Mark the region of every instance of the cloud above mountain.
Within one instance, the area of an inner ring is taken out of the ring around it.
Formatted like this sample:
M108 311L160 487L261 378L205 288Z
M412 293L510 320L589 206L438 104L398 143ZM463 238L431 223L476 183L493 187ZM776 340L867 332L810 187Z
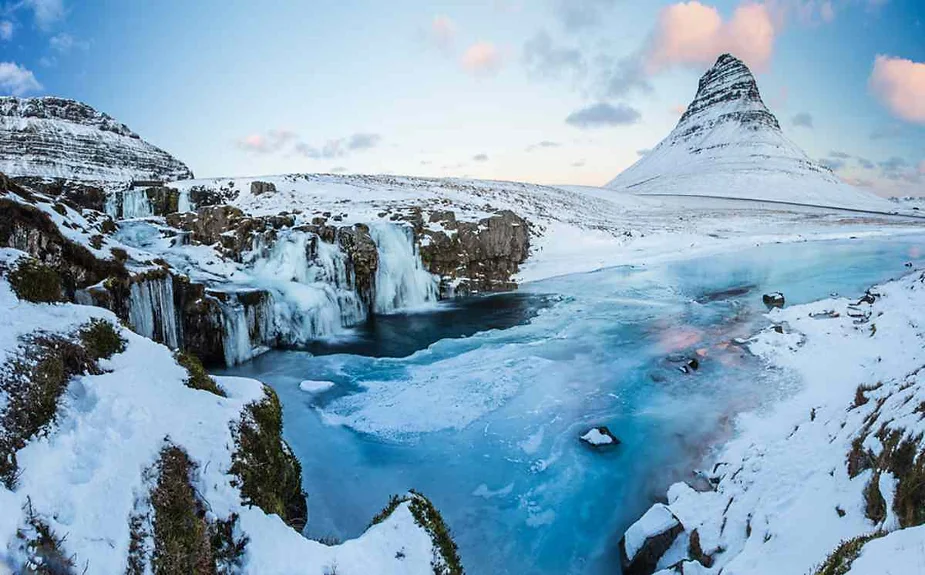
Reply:
M869 80L870 89L878 100L896 117L914 123L925 124L925 64L906 59L882 55L878 55L875 60L873 70Z
M712 64L718 55L725 52L733 53L757 71L766 70L770 62L777 31L772 13L766 5L757 3L745 3L736 8L730 18L725 21L717 9L696 1L691 1L670 5L662 10L645 55L645 64L648 72L654 73L675 65L699 66Z
M13 62L0 62L0 93L12 94L14 96L22 96L32 92L36 92L42 90L42 86L31 71Z
M497 72L501 68L502 62L502 57L500 51L492 42L481 41L471 45L464 53L460 61L463 68L467 71L474 74L489 74Z

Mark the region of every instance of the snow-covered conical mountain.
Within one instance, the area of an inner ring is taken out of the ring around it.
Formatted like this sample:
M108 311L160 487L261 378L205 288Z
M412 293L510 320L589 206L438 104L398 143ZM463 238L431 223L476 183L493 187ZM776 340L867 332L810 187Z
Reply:
M828 169L809 159L803 151L783 134L779 122L763 103L754 75L743 62L725 53L700 79L697 94L671 133L655 148L609 183L607 187L642 194L696 195L773 201L836 207L882 210L889 210L889 203L874 194L843 183Z
M123 124L85 104L76 101L54 97L30 98L0 97L0 172L15 177L19 176L61 178L86 181L113 182L136 180L172 180L192 177L192 173L187 166L166 152L146 142Z

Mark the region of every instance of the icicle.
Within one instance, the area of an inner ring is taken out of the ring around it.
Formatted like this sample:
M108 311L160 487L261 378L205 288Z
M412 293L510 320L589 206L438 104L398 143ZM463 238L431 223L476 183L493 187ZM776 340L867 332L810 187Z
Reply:
M227 301L221 304L223 320L223 348L226 365L230 366L238 364L253 358L269 349L268 343L274 335L274 328L271 307L269 298L261 298L258 303L246 305L240 301L238 294L226 294Z
M370 227L370 233L377 246L379 257L379 265L376 276L374 312L382 314L392 313L402 308L417 307L438 300L439 278L424 270L410 227L391 224L378 224Z
M174 300L172 279L168 278L148 279L132 283L130 290L129 313L129 320L136 333L165 344L169 347L176 349L179 343L179 334Z

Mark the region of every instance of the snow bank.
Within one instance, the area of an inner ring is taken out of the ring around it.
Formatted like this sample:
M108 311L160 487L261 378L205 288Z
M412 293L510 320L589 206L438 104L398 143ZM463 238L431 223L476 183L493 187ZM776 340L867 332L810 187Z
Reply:
M171 350L125 329L119 331L127 343L125 351L101 362L104 373L73 378L49 433L34 438L16 454L21 472L15 491L0 487L0 565L9 564L14 570L21 559L16 553L17 530L24 525L26 502L62 538L65 553L73 556L82 573L123 573L130 541L128 520L136 500L147 491L142 472L156 461L166 439L185 450L199 466L196 488L214 518L238 513L242 534L249 538L243 562L246 573L328 573L339 569L346 573L431 574L431 562L438 556L432 536L417 523L406 500L383 521L358 538L333 547L303 538L275 515L268 515L256 507L245 506L229 472L234 441L231 430L245 406L264 397L262 384L254 380L232 377L215 378L227 397L185 387L187 372L174 361ZM21 336L41 330L69 332L95 316L118 325L115 315L99 308L68 304L38 305L18 300L5 280L0 279L0 358L5 361L15 352ZM9 262L22 255L14 250L2 249L0 261Z
M903 478L886 473L876 458L885 448L879 437L920 438L925 426L916 410L925 400L925 374L919 371L925 362L925 275L917 273L874 289L860 302L832 299L770 312L773 322L788 326L783 335L769 328L751 340L750 349L767 361L770 367L800 383L800 390L765 413L751 413L738 417L738 436L717 452L715 466L706 474L716 486L714 491L697 492L682 482L671 487L668 494L669 507L690 535L696 528L704 554L711 557L714 565L703 573L746 574L811 573L844 541L881 530L900 528L900 519L894 513L894 489ZM884 565L902 566L894 573L911 573L918 561L909 562L925 545L925 532L918 528L871 546L871 557L896 544L904 548L895 561L882 564L877 573L885 573ZM883 497L883 513L871 512L869 484L877 478L872 488ZM671 552L659 564L664 568L680 558ZM856 568L867 569L874 561L868 558ZM832 309L839 315L818 315Z

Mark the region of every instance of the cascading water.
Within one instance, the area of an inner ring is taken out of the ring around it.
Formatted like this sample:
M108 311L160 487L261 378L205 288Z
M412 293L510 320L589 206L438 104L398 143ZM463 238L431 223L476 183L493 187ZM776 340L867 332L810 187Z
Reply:
M374 307L373 312L381 314L392 313L403 308L413 308L437 301L439 279L424 269L410 227L391 224L378 224L370 227L370 234L377 246L379 255L379 265L376 276Z
M269 249L256 249L254 257L254 275L260 279L262 285L275 293L273 308L273 321L279 338L289 345L300 345L316 338L335 334L343 328L361 323L366 317L366 310L359 296L353 288L354 283L345 254L336 245L324 242L313 233L294 231L281 238Z
M224 294L226 299L221 305L223 324L223 348L226 365L235 365L253 358L268 350L272 341L275 337L275 327L273 323L272 302L271 296L265 292L249 292L256 295L256 301L242 301L242 294L232 293Z
M179 190L178 201L178 212L191 212L195 210L195 207L192 202L190 196L190 190L186 189Z
M145 189L132 189L111 193L107 196L104 208L107 215L114 219L126 219L148 217L154 215L152 206Z
M130 289L129 312L129 320L135 332L151 339L161 342L174 349L178 348L180 339L174 302L173 285L172 278L146 279L133 283Z

